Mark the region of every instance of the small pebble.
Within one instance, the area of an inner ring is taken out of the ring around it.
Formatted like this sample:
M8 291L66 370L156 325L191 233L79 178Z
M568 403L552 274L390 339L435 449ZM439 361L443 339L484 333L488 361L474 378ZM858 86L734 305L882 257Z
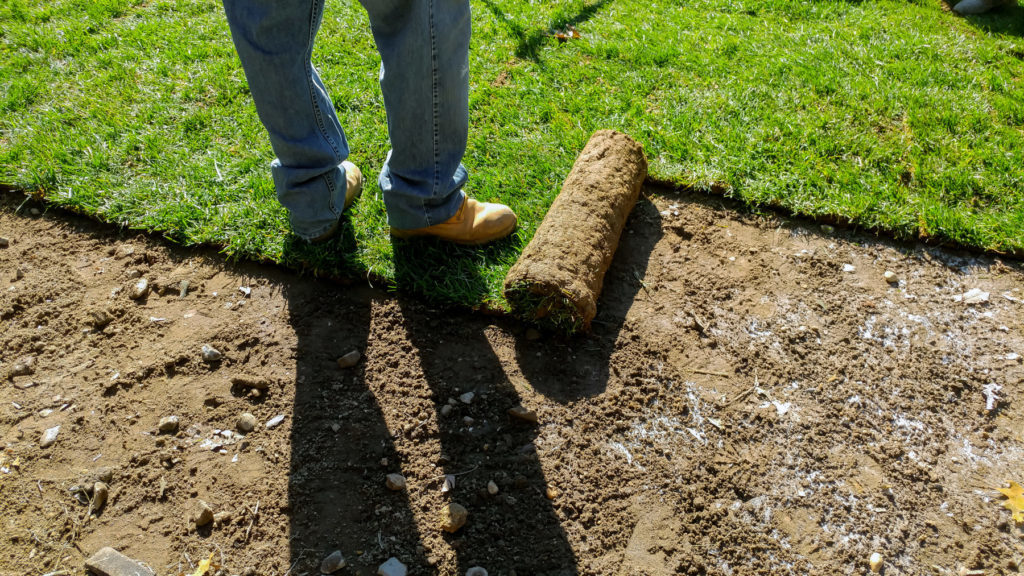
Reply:
M465 576L489 576L487 570L482 567L476 566L468 569Z
M274 417L267 421L265 425L266 429L272 429L278 426L284 421L285 415L281 414Z
M5 237L0 237L0 248L8 248L10 243L9 239Z
M880 572L883 561L881 554L876 552L870 556L869 563L870 568L872 572L876 573Z
M194 517L196 527L201 527L210 524L214 519L214 514L210 506L204 500L198 500Z
M900 281L896 273L888 270L884 272L884 277L885 281L891 284L896 284Z
M380 565L377 572L378 576L407 576L407 567L396 558L390 558L384 563Z
M220 360L223 358L223 354L218 350L208 345L204 344L201 348L202 356L203 360L207 362L215 362Z
M12 376L23 376L32 374L34 371L35 358L31 356L27 356L22 358L13 365L10 372Z
M529 410L522 406L516 406L509 409L508 414L512 417L519 420L535 424L539 423L539 418L536 412Z
M545 495L547 499L552 500L556 499L560 495L559 491L556 488L548 486L546 489Z
M331 574L346 566L346 562L340 550L336 550L322 560L320 571L323 574Z
M464 404L470 405L476 395L472 392L467 392L459 396L459 400Z
M257 420L253 414L247 412L240 415L236 423L236 426L239 431L246 434L251 432L256 428Z
M387 475L385 484L387 488L393 491L397 491L404 490L407 485L405 477L400 474L394 473Z
M856 268L854 265L850 264L844 264L842 269L844 273L845 272L850 273L855 272Z
M463 419L463 422L466 427L471 426L475 423L475 419L469 416L465 416Z
M47 448L55 443L60 430L60 425L45 430L41 438L40 444L42 448Z
M337 363L340 369L346 369L355 366L359 362L361 355L358 350L353 350L338 358Z
M440 412L441 416L448 416L451 414L452 410L453 409L451 405L447 404L441 407Z
M159 422L158 427L159 433L172 434L177 432L179 428L179 417L173 415L162 418Z
M497 484L492 480L487 483L487 490L489 494L493 496L498 494L499 488Z
M450 533L454 533L464 526L468 517L468 511L462 505L455 503L450 503L442 509L440 520L440 525L443 530Z
M129 293L129 297L134 300L144 299L149 294L150 290L148 279L142 278L134 285Z
M109 489L108 485L102 482L97 482L93 485L92 504L92 509L96 511L100 510L104 506L108 499L109 495Z

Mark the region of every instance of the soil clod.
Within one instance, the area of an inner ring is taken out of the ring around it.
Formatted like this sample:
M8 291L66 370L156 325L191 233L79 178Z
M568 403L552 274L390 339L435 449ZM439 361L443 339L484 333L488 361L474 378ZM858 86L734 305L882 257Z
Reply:
M214 521L214 513L209 504L202 500L198 500L196 504L194 515L195 527L202 527L208 525Z

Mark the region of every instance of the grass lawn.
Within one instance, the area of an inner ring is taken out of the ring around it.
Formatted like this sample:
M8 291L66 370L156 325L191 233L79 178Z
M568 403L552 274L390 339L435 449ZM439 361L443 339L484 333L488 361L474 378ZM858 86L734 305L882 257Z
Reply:
M502 307L501 279L540 221L589 135L598 128L620 129L645 144L654 178L693 188L722 190L755 206L778 205L800 214L842 216L859 226L887 230L901 237L928 237L996 251L1024 251L1024 7L966 19L942 10L936 1L660 0L474 0L474 36L471 57L471 135L465 162L471 172L470 192L480 199L507 201L520 214L521 228L513 239L479 251L433 243L391 243L377 186L369 186L335 244L310 249L290 235L283 210L276 202L268 167L273 156L250 99L218 0L5 0L0 6L0 182L42 194L51 202L134 228L156 230L179 242L220 244L233 256L271 260L325 274L368 276L444 301ZM377 82L378 62L365 13L356 2L330 0L314 58L334 99L357 163L373 182L388 149L385 116ZM556 33L572 25L581 37L561 42Z

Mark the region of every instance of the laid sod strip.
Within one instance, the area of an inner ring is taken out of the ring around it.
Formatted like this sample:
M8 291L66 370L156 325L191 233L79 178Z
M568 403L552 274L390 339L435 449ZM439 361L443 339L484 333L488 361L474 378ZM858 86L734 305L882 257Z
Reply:
M379 193L370 185L333 244L313 248L296 241L276 200L267 166L272 158L216 0L6 0L0 4L0 182L44 195L50 202L134 228L156 230L179 242L220 244L232 256L271 260L322 274L372 277L444 302L502 307L501 280L539 224L589 135L601 128L621 130L645 145L652 177L694 189L719 189L752 205L780 205L798 214L840 216L859 226L1004 252L1024 250L1024 9L1017 7L970 19L955 17L931 1L665 0L474 1L474 37L471 55L471 137L465 162L471 171L470 193L483 200L505 200L520 216L521 228L512 239L479 251L433 243L391 243ZM329 1L315 57L347 131L355 162L370 176L379 170L388 148L385 117L377 80L379 65L364 11L353 1Z

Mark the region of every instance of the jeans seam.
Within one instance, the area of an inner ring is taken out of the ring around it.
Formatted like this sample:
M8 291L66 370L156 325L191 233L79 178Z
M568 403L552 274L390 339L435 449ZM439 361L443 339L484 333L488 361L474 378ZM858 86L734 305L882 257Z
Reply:
M322 112L317 101L316 88L313 78L313 68L311 59L316 33L317 24L318 0L312 0L311 7L309 29L309 35L307 39L307 49L304 56L304 66L306 71L307 85L310 97L310 101L316 120L317 126L323 139L331 148L339 162L341 154L337 146L331 139L328 134L324 124Z
M432 97L433 131L433 155L434 165L431 198L437 198L440 185L440 149L439 134L440 130L438 80L438 55L434 5L434 0L430 0L428 4L428 23L430 35L431 51ZM426 206L426 200L422 199L422 203L427 226L433 225L430 212Z

